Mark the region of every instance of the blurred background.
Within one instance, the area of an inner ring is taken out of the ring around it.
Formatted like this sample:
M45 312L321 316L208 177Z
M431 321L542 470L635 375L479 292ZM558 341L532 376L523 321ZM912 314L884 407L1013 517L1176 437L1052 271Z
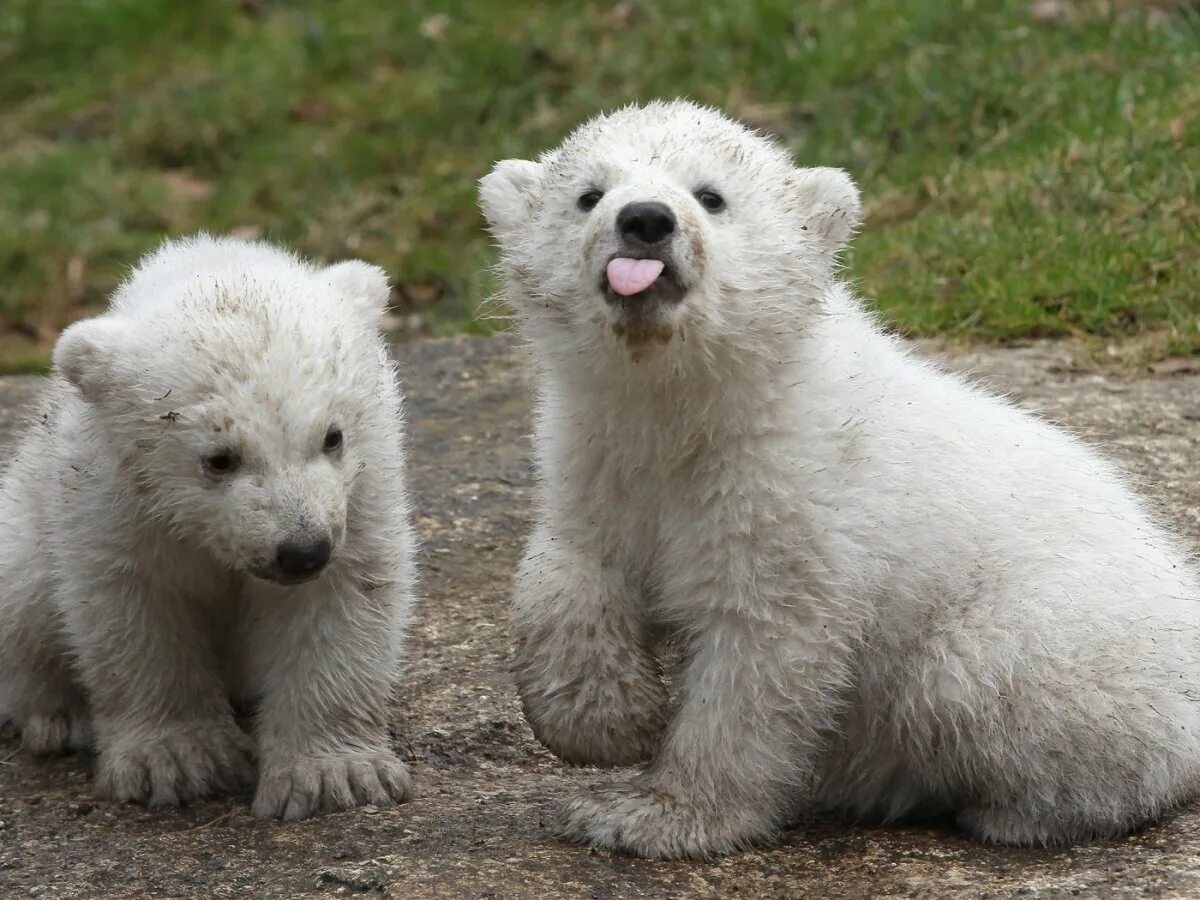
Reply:
M41 371L59 328L98 309L134 259L164 237L202 229L280 240L322 260L361 257L388 268L395 285L390 326L401 337L503 328L477 310L495 286L487 270L494 257L475 203L475 181L498 158L532 155L559 142L572 126L600 110L651 97L689 96L780 135L800 163L844 166L864 188L868 219L847 260L850 275L893 326L908 333L993 342L1075 335L1096 352L1141 366L1193 366L1200 352L1200 3L1163 0L815 0L811 2L668 0L589 2L285 0L0 0L0 371Z

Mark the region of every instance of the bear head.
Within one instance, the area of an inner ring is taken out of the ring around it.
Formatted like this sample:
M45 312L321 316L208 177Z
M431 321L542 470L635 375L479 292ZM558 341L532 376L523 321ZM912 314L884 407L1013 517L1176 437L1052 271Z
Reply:
M223 566L281 584L316 578L338 554L357 481L378 460L372 444L394 433L399 413L393 368L377 328L390 293L384 271L357 260L321 269L270 245L203 237L168 243L145 260L118 291L107 313L71 325L60 337L53 356L58 373L81 393L98 439L108 445L124 495L135 499L149 527L162 527L206 550Z
M523 321L552 328L551 340L562 341L564 331L579 341L606 336L634 348L669 343L676 334L693 344L731 340L753 343L757 338L800 326L818 305L837 269L837 255L861 220L858 189L844 172L829 168L797 168L783 148L712 109L679 100L629 107L589 121L536 161L500 161L480 183L481 207L501 250L501 273L508 298Z

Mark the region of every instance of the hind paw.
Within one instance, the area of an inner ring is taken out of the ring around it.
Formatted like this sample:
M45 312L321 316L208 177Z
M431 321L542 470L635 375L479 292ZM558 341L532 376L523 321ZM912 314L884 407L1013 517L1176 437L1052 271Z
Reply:
M36 755L46 755L91 749L92 743L92 733L90 717L84 708L70 708L43 713L34 713L27 717L21 727L22 748Z

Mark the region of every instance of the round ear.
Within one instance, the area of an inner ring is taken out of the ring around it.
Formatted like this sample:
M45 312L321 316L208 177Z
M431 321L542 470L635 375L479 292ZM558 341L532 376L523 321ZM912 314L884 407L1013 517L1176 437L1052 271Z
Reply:
M528 221L532 213L538 185L543 172L542 164L526 160L505 160L497 163L489 174L480 179L479 186L480 205L493 235L500 239Z
M67 328L56 342L53 354L54 367L70 383L77 387L88 402L98 401L107 396L116 382L114 365L122 355L128 336L128 325L119 319L107 316L100 316L77 322Z
M360 260L351 260L327 267L322 273L333 288L348 301L368 320L377 325L390 303L391 292L387 272L383 269Z
M797 169L794 180L800 208L805 219L804 227L825 244L830 254L834 254L843 248L853 233L861 223L862 213L861 197L858 189L848 174L840 169L824 167Z

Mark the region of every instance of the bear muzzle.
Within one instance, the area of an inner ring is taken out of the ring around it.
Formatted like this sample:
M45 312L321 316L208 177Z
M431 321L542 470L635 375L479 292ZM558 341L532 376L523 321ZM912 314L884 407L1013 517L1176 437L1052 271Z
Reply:
M293 535L277 544L274 562L261 576L280 584L287 585L302 583L317 577L332 558L333 544L331 537L326 534L306 534Z

